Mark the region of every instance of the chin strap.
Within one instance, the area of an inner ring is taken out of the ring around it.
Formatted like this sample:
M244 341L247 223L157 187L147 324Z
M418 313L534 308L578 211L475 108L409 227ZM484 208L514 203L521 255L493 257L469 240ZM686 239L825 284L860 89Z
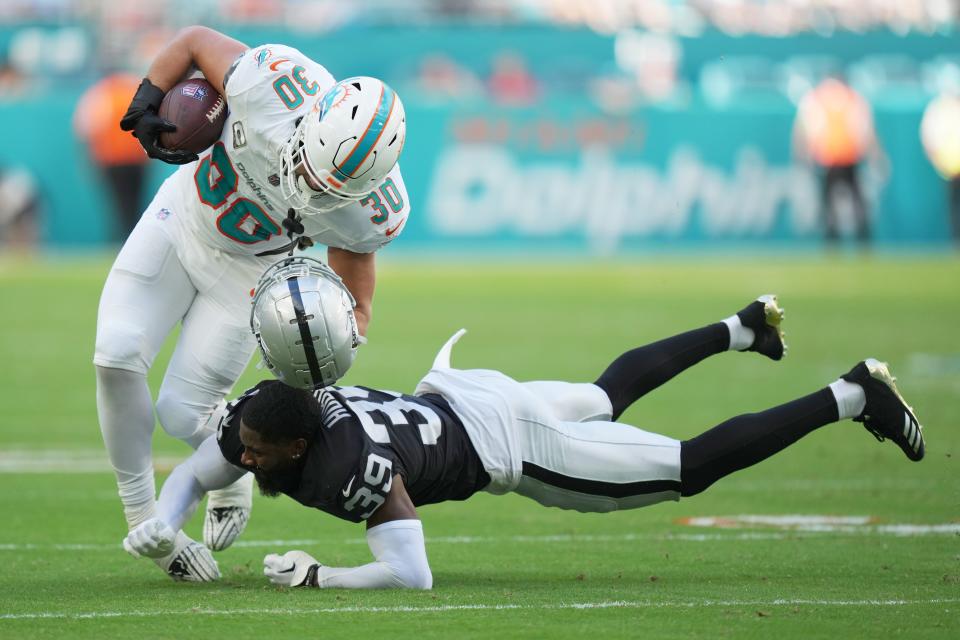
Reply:
M313 241L307 236L303 235L305 230L300 217L292 207L288 211L287 216L282 222L283 227L287 230L287 235L290 240L286 245L273 249L260 252L255 255L258 257L277 255L287 252L291 257L296 249L303 250L314 245Z

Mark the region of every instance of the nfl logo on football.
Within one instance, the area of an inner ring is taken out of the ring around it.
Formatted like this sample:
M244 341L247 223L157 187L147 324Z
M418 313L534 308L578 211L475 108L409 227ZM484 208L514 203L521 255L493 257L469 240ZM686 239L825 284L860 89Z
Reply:
M207 93L206 89L202 85L196 84L188 84L181 88L181 94L186 97L191 97L201 102L206 97Z

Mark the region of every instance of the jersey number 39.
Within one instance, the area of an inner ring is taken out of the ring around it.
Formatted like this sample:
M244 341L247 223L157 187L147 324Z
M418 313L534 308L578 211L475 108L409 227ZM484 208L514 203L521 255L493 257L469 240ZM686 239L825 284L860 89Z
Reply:
M388 459L371 452L368 456L363 482L351 498L344 505L345 511L352 511L359 507L365 509L364 513L360 514L360 519L366 519L377 510L384 503L392 485L392 462Z

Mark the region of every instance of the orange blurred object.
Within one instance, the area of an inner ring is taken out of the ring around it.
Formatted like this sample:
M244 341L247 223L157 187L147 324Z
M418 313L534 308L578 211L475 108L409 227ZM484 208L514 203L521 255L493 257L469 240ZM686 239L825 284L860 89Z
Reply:
M140 83L140 79L132 74L118 73L107 76L88 89L81 98L74 116L74 128L80 138L87 142L94 160L101 166L127 165L146 163L148 159L140 144L131 134L120 129L119 123L124 114Z
M829 167L855 165L861 161L873 142L874 128L871 110L866 101L855 91L840 80L831 78L824 81L808 93L799 104L797 117L802 141L808 154L818 165Z

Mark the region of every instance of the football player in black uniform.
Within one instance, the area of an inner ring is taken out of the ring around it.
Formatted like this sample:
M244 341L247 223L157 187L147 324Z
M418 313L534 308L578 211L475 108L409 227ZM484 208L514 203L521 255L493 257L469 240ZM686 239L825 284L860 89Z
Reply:
M303 551L267 555L264 572L273 583L289 586L361 588L403 587L428 589L433 585L416 506L451 500L465 500L478 491L520 493L548 506L597 512L633 508L697 494L722 477L763 460L821 426L849 418L860 421L879 439L891 438L912 461L924 457L923 433L913 412L900 395L886 365L870 358L836 381L814 393L767 411L735 417L689 440L680 441L614 422L632 402L702 359L725 350L752 350L779 361L785 350L780 324L783 314L774 296L763 296L726 320L623 353L591 384L552 382L521 383L493 370L456 370L449 366L449 352L462 331L449 341L413 395L356 387L328 387L313 391L295 388L276 380L262 382L228 406L219 420L219 430L170 475L160 495L157 516L128 534L123 546L134 555L164 554L205 493L252 471L264 495L286 494L300 503L350 521L366 522L368 543L376 561L358 567L328 568Z

